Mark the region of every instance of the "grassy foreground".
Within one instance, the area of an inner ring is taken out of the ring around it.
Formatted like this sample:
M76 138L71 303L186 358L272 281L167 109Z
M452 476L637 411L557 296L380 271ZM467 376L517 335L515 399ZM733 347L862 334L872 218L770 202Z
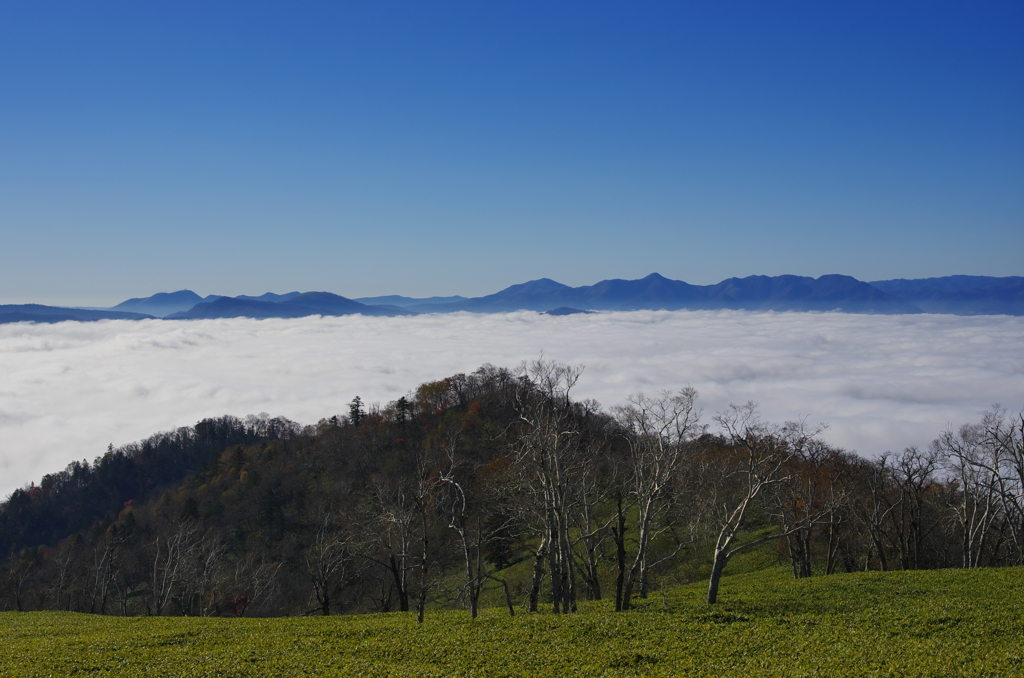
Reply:
M644 609L617 615L603 603L585 605L579 614L563 617L519 614L512 620L498 609L487 610L473 623L465 612L434 612L420 628L411 614L275 619L118 618L64 613L0 613L0 675L5 676L464 676L852 676L1024 676L1024 569L1011 568L990 570L844 574L793 582L782 568L725 578L720 605L709 607L702 602L703 583L655 593Z

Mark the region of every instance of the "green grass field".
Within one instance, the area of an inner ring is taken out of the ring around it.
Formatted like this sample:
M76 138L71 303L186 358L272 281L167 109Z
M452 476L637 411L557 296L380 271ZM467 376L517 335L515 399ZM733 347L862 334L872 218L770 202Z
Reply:
M549 676L1024 676L1024 568L847 574L793 581L782 568L725 577L721 603L711 608L703 603L704 583L660 591L631 613L615 614L607 603L585 604L578 615L563 616L519 614L513 619L495 607L473 622L464 611L433 612L419 628L412 614L272 619L121 618L62 613L0 613L0 675L9 676Z

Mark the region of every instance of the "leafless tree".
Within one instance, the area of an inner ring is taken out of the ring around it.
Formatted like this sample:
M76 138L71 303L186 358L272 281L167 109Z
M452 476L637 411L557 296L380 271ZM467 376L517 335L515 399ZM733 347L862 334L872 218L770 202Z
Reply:
M994 528L1001 518L1001 486L998 468L1004 463L1003 455L1004 450L990 439L983 424L965 424L956 431L946 430L933 444L933 450L944 459L947 470L959 485L960 491L956 502L952 507L962 532L962 568L976 568L981 566Z
M782 529L767 536L740 543L740 532L745 526L749 511L766 490L784 481L787 463L820 432L820 428L810 429L802 422L789 422L780 426L767 423L759 418L756 404L750 402L742 406L732 406L714 417L726 439L726 445L716 447L716 453L704 456L701 465L704 513L710 525L717 533L707 599L708 604L716 603L721 576L726 565L737 553L768 541L788 537L796 528Z
M1009 529L1013 545L1010 562L1018 565L1024 563L1024 412L1019 413L1014 417L1007 417L1005 410L995 404L992 409L984 414L980 425L984 428L987 445L994 450L993 454L999 461L996 470L998 477L999 492L1005 521Z
M184 575L190 553L199 537L199 527L197 522L190 519L176 523L172 530L165 536L158 535L151 544L149 561L150 567L150 600L152 604L151 613L157 616L163 615L176 592L176 588Z
M592 436L584 442L583 453L588 462L583 466L575 489L574 510L572 516L575 536L573 542L577 552L578 570L585 584L587 597L591 600L600 600L602 596L600 565L605 558L604 545L608 538L614 536L612 528L619 516L611 509L611 498L621 491L620 483L619 462L608 452L606 436ZM621 587L617 587L617 609L621 608ZM623 563L622 574L626 570Z
M69 589L72 585L73 572L76 553L76 540L73 536L61 543L51 554L49 559L53 573L51 577L50 593L53 599L54 610L70 611L72 596Z
M413 499L416 510L416 517L419 524L420 541L416 561L418 580L416 603L417 622L423 624L427 600L434 583L431 579L433 572L433 565L430 523L433 495L421 486L418 493L413 494Z
M965 424L955 431L947 430L932 445L933 452L943 458L948 471L961 488L958 498L952 508L962 531L962 567L981 567L986 555L990 564L996 563L1007 540L1005 536L1009 532L1009 562L1021 563L1024 558L1021 548L1024 535L1024 413L1011 423L1002 408L994 405L977 424Z
M241 618L251 607L258 607L263 600L272 596L277 583L277 575L283 563L270 561L265 554L258 556L250 551L235 563L234 574L234 592L228 600L228 612Z
M784 470L785 480L773 486L774 494L784 530L789 533L786 540L794 577L803 579L812 575L812 549L818 529L823 523L832 527L836 517L836 510L845 499L839 480L843 472L843 465L839 462L843 453L818 439L812 439L794 449ZM827 562L831 563L834 556L834 535L830 529Z
M551 582L552 610L556 613L568 613L576 609L576 574L570 532L571 490L577 485L581 466L576 419L570 393L583 371L582 366L573 366L540 359L522 365L518 373L520 381L516 405L518 420L515 433L512 438L512 450L528 491L534 498L541 540L534 558L534 573L530 596L530 611L536 611L546 561Z
M140 541L132 523L129 527L119 529L118 539L120 543L118 557L111 581L121 616L128 616L130 601L142 595L149 577L149 565L145 547Z
M637 551L627 574L620 609L630 610L633 590L639 584L646 581L651 539L659 532L658 519L665 511L667 492L682 471L684 458L693 440L703 434L705 429L699 422L701 412L695 406L697 391L691 387L686 387L675 393L664 391L654 398L640 393L630 396L627 404L613 410L629 446L628 464L630 479L630 492L637 511Z
M378 560L373 556L367 556L385 568L391 577L393 586L398 598L399 610L405 612L410 610L410 570L412 569L413 551L416 540L416 521L415 508L402 483L398 480L377 475L372 480L372 486L374 502L373 508L374 512L371 522L375 529L378 542L383 552L383 560Z
M882 571L890 570L888 559L888 545L892 540L887 533L887 529L891 522L891 517L900 505L901 500L893 479L892 462L892 455L884 454L876 460L860 462L856 470L855 486L852 496L852 504L855 514L867 531L870 542L865 555L864 569L871 569L872 556L876 554Z
M329 510L324 510L321 515L313 542L306 550L304 560L308 576L312 585L312 597L316 604L314 610L325 616L329 616L336 597L344 586L352 581L357 573L354 562L356 545L337 516Z
M20 612L24 611L26 603L25 596L28 584L39 568L38 549L24 549L18 553L11 551L3 572L2 571L5 587L13 597L15 604L15 609Z
M461 548L464 571L464 581L457 597L464 597L469 606L471 617L475 619L478 614L480 597L488 580L496 582L502 586L510 615L514 616L514 608L508 582L496 576L489 568L485 558L486 546L493 532L502 530L506 525L499 523L489 523L485 521L483 512L479 506L471 507L463 483L453 475L442 477L449 490L445 503L450 527L455 533Z
M936 526L936 521L928 521L929 500L939 482L936 476L939 460L934 450L922 451L915 447L908 447L892 458L891 477L899 491L898 508L892 515L895 526L896 545L902 569L907 570L923 567L925 562L925 545L928 535Z
M119 544L115 534L110 529L99 535L92 547L89 567L90 591L91 589L89 612L93 613L106 614L106 608L113 576Z
M183 614L187 616L207 616L216 606L217 586L224 575L222 565L227 550L225 544L211 532L207 531L194 540L188 547L183 556L181 567L181 574L174 598Z

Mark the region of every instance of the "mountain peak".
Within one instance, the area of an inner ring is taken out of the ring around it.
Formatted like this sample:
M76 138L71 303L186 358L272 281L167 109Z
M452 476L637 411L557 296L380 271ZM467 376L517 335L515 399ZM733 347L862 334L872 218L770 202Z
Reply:
M531 295L556 293L561 291L574 289L549 278L542 278L524 283L513 285L502 290L492 296L500 296Z
M129 299L115 306L111 310L136 312L160 317L164 317L174 313L186 310L204 301L210 301L209 297L205 299L190 290L185 289L170 293L157 293L149 297Z

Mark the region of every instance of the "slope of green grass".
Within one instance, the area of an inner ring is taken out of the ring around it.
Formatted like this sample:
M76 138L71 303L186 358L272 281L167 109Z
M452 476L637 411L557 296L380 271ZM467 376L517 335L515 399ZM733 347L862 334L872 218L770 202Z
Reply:
M848 574L793 581L782 568L726 577L719 606L704 605L704 583L676 587L641 603L641 608L625 614L612 613L607 602L585 604L578 615L518 615L513 619L498 609L488 609L475 621L455 610L433 613L420 628L411 614L275 619L116 618L62 613L0 613L0 676L351 676L679 676L1024 676L1024 569Z

